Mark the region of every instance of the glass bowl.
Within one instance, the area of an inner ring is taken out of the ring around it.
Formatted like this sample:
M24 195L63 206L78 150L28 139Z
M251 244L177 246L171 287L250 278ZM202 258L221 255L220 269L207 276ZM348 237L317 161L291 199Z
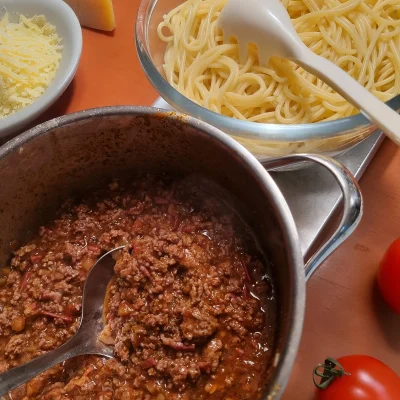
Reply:
M259 123L244 121L221 115L200 106L183 95L170 85L164 77L162 68L166 44L159 39L157 33L157 27L164 15L184 1L182 0L142 0L137 14L135 41L140 62L149 80L164 100L177 110L206 122L220 129L230 135L243 145L259 159L282 156L289 154L311 152L335 157L345 152L376 131L376 127L365 117L361 114L333 121L292 125ZM386 103L395 110L400 110L400 96L396 96Z

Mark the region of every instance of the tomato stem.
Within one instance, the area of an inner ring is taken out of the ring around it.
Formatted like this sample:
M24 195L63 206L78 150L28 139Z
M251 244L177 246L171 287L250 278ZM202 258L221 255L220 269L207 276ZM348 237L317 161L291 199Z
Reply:
M313 373L313 381L315 386L320 389L326 389L331 383L335 378L340 378L344 375L352 375L349 373L345 372L343 367L339 362L332 358L328 357L323 364L319 364L314 368ZM318 384L317 377L322 378Z

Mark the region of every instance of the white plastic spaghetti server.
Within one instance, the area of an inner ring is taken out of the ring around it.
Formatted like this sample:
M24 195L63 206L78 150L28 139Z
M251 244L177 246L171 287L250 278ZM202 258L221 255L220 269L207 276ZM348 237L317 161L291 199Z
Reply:
M359 83L335 64L311 51L301 40L294 28L288 12L279 0L228 0L218 19L218 26L223 30L225 41L229 41L232 36L236 37L238 42L241 60L246 58L249 43L254 43L258 49L260 64L267 65L270 56L275 56L292 60L299 65L325 82L350 103L356 107L394 142L400 146L400 115L372 94Z

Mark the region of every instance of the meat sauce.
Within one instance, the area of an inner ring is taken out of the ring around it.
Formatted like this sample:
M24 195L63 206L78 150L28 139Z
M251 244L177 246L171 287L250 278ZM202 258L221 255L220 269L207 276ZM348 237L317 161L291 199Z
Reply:
M109 286L105 316L105 327L100 339L114 348L116 359L108 360L94 356L82 356L52 368L9 394L9 399L122 399L159 400L220 399L231 400L260 398L273 354L276 325L276 303L267 262L258 249L250 230L226 202L212 193L204 183L190 178L171 178L147 175L124 181L117 181L80 199L66 201L53 222L41 228L34 239L15 252L9 266L3 268L0 282L0 373L62 345L76 332L80 315L83 285L88 272L100 255L118 246L126 246L117 256L114 277Z

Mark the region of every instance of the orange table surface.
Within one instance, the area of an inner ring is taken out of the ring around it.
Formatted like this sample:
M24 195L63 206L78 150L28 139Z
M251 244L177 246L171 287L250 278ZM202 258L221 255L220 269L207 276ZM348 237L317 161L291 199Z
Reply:
M383 252L390 242L400 235L400 185L398 177L400 168L400 154L395 145L386 140L360 182L365 201L365 213L359 228L320 268L307 284L307 307L302 342L289 384L283 400L312 400L315 394L311 377L313 367L327 356L337 357L349 354L367 354L380 359L400 373L400 317L393 313L383 304L375 284L376 269ZM151 105L158 95L148 82L140 66L134 43L134 25L140 0L114 0L117 23L117 29L112 35L84 29L84 49L78 72L72 84L62 97L40 120L45 120L59 115L93 107L109 105Z
M77 73L72 83L58 102L41 117L40 122L64 114L95 107L114 105L151 105L157 97L157 93L148 81L139 63L134 40L134 33L136 17L140 0L114 0L117 29L112 33L105 33L88 29L83 29L83 51Z

